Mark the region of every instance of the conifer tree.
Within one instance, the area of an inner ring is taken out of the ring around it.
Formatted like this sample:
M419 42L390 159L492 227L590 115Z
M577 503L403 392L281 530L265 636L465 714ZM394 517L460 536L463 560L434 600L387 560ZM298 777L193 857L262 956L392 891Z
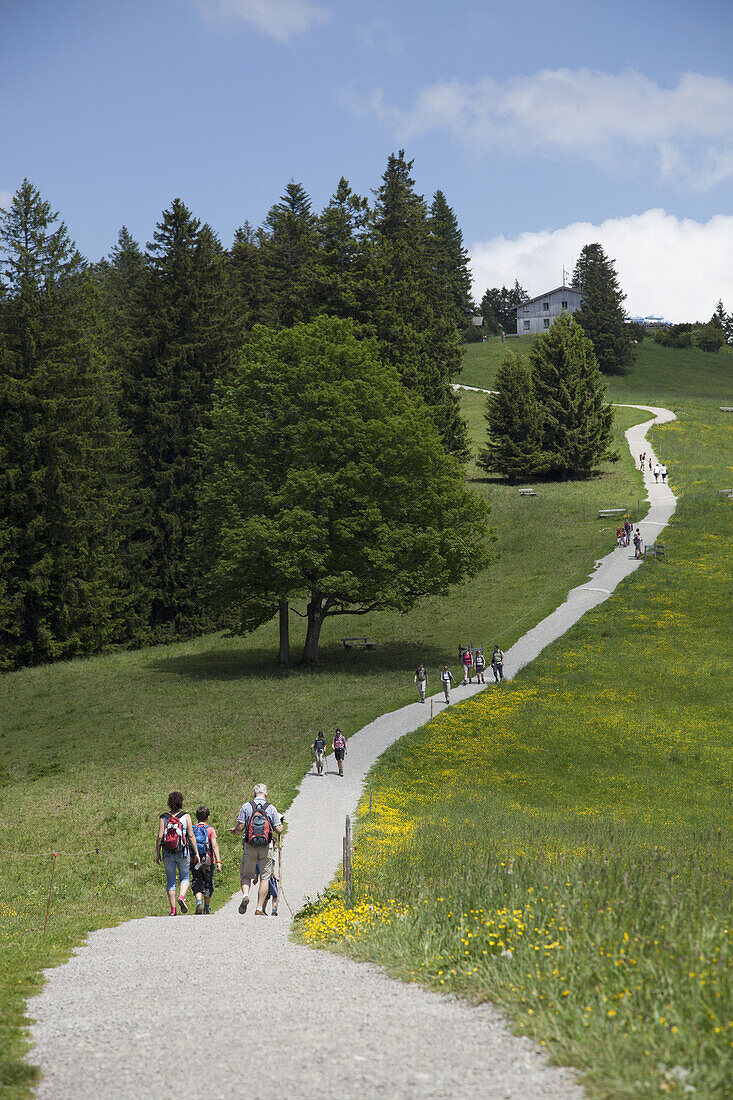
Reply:
M487 440L478 457L477 464L483 469L503 475L512 483L533 479L549 470L552 459L542 448L542 410L535 400L530 369L525 359L519 353L509 353L502 362L495 381L496 391L488 395L485 406L484 418L487 426Z
M0 668L31 664L98 650L123 635L124 585L119 563L119 458L121 439L115 408L115 393L101 353L96 285L58 216L27 179L16 193L7 211L0 212L0 243L4 286L0 314Z
M354 192L346 179L342 177L334 194L318 219L316 229L318 247L314 288L314 306L317 313L346 318L365 319L365 290L367 245L366 230L369 216L368 201Z
M152 636L162 638L191 633L204 624L197 595L197 581L188 558L187 547L193 523L199 467L196 440L208 417L215 381L227 378L236 344L226 297L225 258L218 240L207 225L202 225L177 198L156 226L153 242L148 245L147 262L150 274L141 348L131 359L125 385L124 412L138 460L142 490L142 510L138 525L139 539L147 548L145 574L150 591Z
M728 319L722 300L723 299L719 299L714 312L709 323L718 328L725 330Z
M279 201L269 211L265 221L265 234L262 241L261 252L274 322L279 327L288 327L300 321L308 321L314 314L314 281L316 257L316 218L312 211L310 199L301 185L291 181Z
M262 253L263 231L255 231L246 221L236 232L229 254L227 267L229 300L232 313L232 323L237 345L242 344L247 334L255 324L269 324L274 317L265 277Z
M468 265L468 255L463 243L463 236L453 209L449 205L442 190L437 190L430 209L429 221L434 271L440 288L444 291L453 306L454 321L459 329L464 329L468 319L475 311L471 290L471 277Z
M427 210L423 198L416 193L411 175L412 162L406 160L402 149L398 155L391 155L376 196L372 234L373 244L367 294L371 292L370 319L376 329L384 359L398 370L404 384L426 402L446 449L460 459L467 457L466 429L451 382L461 367L462 347L454 315L454 302L436 276Z
M606 401L606 388L590 341L581 328L568 314L563 313L553 323L547 333L543 333L534 343L529 354L534 394L542 415L542 450L550 456L549 475L565 479L577 479L589 476L597 463L604 461L617 461L618 453L611 450L613 418L613 409Z
M507 334L515 334L517 330L516 306L527 300L529 296L516 279L513 287L488 288L484 294L480 306L480 312L483 318L483 327L488 333L497 334L502 331Z
M613 260L608 259L600 243L585 245L582 250L573 275L573 283L582 290L581 306L574 314L574 318L592 342L600 369L605 374L624 374L634 361L634 354L631 339L625 323L625 312L622 304L626 297L620 288Z

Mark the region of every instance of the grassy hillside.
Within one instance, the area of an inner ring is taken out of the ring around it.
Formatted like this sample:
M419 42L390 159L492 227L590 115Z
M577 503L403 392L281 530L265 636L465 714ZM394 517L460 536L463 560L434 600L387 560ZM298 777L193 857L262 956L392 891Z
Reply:
M711 354L695 349L664 349L648 336L637 348L637 360L627 375L608 378L609 399L616 402L649 403L675 408L693 399L716 406L733 404L733 354L727 351ZM464 366L458 381L463 384L484 388L492 388L499 365L507 350L518 350L527 355L535 338L528 335L507 340L503 346L497 336L483 343L468 345L464 355Z
M530 501L500 483L476 479L475 490L492 498L497 564L476 580L441 597L427 599L408 616L386 614L328 622L323 630L322 667L318 673L280 673L275 663L277 640L274 622L245 639L214 636L175 645L58 664L0 676L0 778L7 841L0 849L0 1039L0 1082L10 1086L9 1096L24 1096L31 1071L18 1058L23 1048L22 1015L24 998L39 985L38 969L63 959L89 928L141 915L166 912L162 872L153 862L157 816L170 789L182 789L191 808L206 800L219 831L228 825L256 779L265 779L276 804L285 809L309 761L309 745L317 729L341 726L348 735L379 714L414 699L413 669L422 657L434 677L445 659L454 660L459 642L500 641L504 648L561 601L568 587L584 579L594 560L614 543L610 526L598 520L596 509L611 502L636 505L641 483L619 433L640 415L623 409L617 425L623 460L593 481L579 485L547 485ZM238 844L229 837L222 844L225 866L215 904L229 896L237 886ZM372 652L344 651L340 637L363 632L380 640ZM464 407L473 430L480 431L483 397L467 394ZM47 936L42 935L54 849L58 851ZM293 625L294 645L302 645L304 629L297 619ZM95 884L96 847L100 856Z
M308 914L301 927L307 940L384 963L397 975L476 1000L502 1003L518 1029L545 1044L554 1059L580 1068L591 1096L611 1100L687 1093L702 1098L729 1098L733 1073L733 930L729 921L733 896L733 716L731 712L732 652L733 503L716 494L733 476L731 416L685 396L681 420L655 431L655 445L673 469L683 500L666 536L668 562L648 563L513 681L449 711L390 749L372 772L372 808L362 803L357 834L358 906L346 911L337 893Z

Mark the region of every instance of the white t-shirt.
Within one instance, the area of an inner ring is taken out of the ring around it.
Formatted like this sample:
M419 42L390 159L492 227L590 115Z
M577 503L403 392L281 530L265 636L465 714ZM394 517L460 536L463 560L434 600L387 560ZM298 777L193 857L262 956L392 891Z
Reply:
M267 803L267 798L259 797L244 803L240 809L237 820L238 823L244 824L243 845L246 844L246 840L247 828L252 815L253 802L261 808L267 804L266 816L270 823L274 836L274 829L281 825L281 816L273 805Z

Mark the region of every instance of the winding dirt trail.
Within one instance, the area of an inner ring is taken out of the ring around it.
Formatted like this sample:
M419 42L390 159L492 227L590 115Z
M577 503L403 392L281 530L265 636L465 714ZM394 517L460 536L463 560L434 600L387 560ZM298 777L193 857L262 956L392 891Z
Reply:
M238 916L238 896L205 922L150 917L92 933L67 964L47 972L45 988L30 1004L35 1045L30 1057L41 1065L43 1077L36 1094L42 1100L155 1100L171 1094L184 1098L200 1094L215 1100L238 1100L247 1091L267 1100L336 1100L340 1098L482 1097L491 1100L578 1100L585 1095L566 1069L551 1066L533 1041L512 1035L500 1012L491 1006L478 1007L393 980L377 968L291 943L285 907L276 921ZM355 811L367 770L391 743L424 723L429 708L415 702L376 720L350 738L346 777L306 775L289 811L284 888L293 910L330 883L340 859L344 816ZM601 560L587 582L572 591L560 607L520 639L505 655L506 676L510 678L639 567L632 550L616 549ZM640 526L645 542L655 541L677 504L668 485L656 485L647 472L644 476L651 508ZM653 418L625 432L633 456L652 451L645 434L651 425L675 419L670 411L646 406ZM455 688L452 698L458 703L484 687Z

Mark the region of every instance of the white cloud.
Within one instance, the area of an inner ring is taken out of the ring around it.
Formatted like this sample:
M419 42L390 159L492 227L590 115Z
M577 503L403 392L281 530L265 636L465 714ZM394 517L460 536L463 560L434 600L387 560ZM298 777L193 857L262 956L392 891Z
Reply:
M733 81L687 72L675 88L664 88L637 71L612 74L585 69L547 70L501 82L486 78L470 85L454 80L436 83L420 90L412 107L406 111L386 104L380 89L359 103L360 110L376 114L391 123L399 140L408 140L431 130L444 130L469 147L486 151L501 148L527 153L586 158L606 166L611 162L630 171L645 165L651 151L662 176L674 185L693 190L707 189L733 176Z
M626 307L633 314L661 314L673 321L708 320L720 297L728 310L733 310L733 215L717 215L704 223L675 217L660 209L652 209L638 215L609 219L598 225L581 221L553 231L525 232L513 240L501 236L475 244L470 250L474 282L474 294L479 302L487 287L512 284L515 278L533 296L560 285L563 266L571 272L583 245L599 241L609 257L615 260L621 288L627 293Z
M204 15L210 18L246 22L262 33L283 42L307 30L313 25L325 22L329 13L323 8L306 0L191 0L195 7Z

